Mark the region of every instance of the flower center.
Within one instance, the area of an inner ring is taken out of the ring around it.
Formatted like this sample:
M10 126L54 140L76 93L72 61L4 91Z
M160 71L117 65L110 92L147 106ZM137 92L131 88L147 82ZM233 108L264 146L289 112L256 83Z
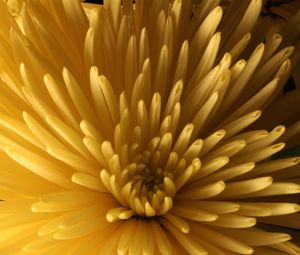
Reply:
M144 218L155 217L166 213L173 207L173 199L177 190L174 179L173 173L170 173L173 154L163 155L156 150L151 151L147 150L142 153L138 153L132 158L131 163L127 164L124 168L119 167L119 171L115 166L118 165L119 157L116 155L111 158L109 172L105 169L101 171L100 177L106 187L118 201L121 206L109 210L107 214L107 220L111 222L120 219L128 219L132 217Z
M124 186L124 192L127 184L128 190L130 186L131 193L125 197L124 205L128 206L134 211L136 215L148 217L152 217L164 214L171 208L173 203L172 200L176 192L176 187L174 183L172 174L166 171L159 167L152 167L147 164L147 165L140 164L136 167L136 171L128 178L128 180Z
M166 174L167 173L164 173L162 169L159 168L153 171L150 168L146 167L145 168L141 173L140 176L137 176L137 181L135 185L136 186L141 186L141 189L151 193L156 192L160 189L162 188L163 178Z

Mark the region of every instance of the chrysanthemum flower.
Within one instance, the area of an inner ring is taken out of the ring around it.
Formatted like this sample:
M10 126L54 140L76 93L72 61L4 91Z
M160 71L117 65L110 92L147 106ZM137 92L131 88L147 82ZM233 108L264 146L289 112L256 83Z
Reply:
M300 2L297 0L262 0L262 7L260 15L260 20L256 26L260 26L260 30L264 31L265 36L267 35L271 35L274 33L278 33L293 16L300 8ZM221 0L220 5L226 8L231 4L232 0ZM249 0L244 1L249 3ZM15 1L17 0L10 0Z
M292 34L289 30L287 34L283 31L287 28L287 23L289 23L295 14L299 12L295 17L297 17L293 25L289 24L288 26L293 29L294 35L299 36L300 28L298 24L300 23L300 0L262 0L262 8L260 14L253 31L252 32L255 38L255 43L252 39L252 45L256 45L263 41L276 40L279 44L282 39L281 33L284 33L286 38L294 36ZM291 78L289 82L286 86L286 90L287 90L296 86L300 86L300 64L295 69ZM225 10L231 4L232 0L221 0L220 4ZM247 7L249 0L245 0L243 4Z
M0 1L0 125L0 199L0 254L11 255L102 255L127 254L131 255L206 254L214 255L249 254L300 254L300 249L290 241L294 229L300 229L299 198L300 188L299 157L270 160L271 156L287 146L294 146L300 138L299 105L300 89L282 95L282 88L299 56L299 51L288 43L295 44L297 39L286 41L273 37L264 44L256 45L254 51L249 32L254 28L262 6L262 0L234 1L224 14L217 1L201 1L195 7L192 0L138 0L134 6L131 0L107 0L104 6L93 6L85 11L79 1L29 0L23 2L17 23L4 1Z

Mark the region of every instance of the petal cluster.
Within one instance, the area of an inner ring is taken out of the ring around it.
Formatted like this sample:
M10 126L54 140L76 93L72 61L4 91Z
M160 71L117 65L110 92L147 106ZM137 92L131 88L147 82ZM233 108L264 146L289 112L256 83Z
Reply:
M283 95L282 91L299 59L299 30L287 37L276 34L266 36L264 42L257 42L256 31L263 4L262 0L233 1L225 9L218 5L221 1L163 0L135 0L106 0L104 5L83 4L78 1L27 0L11 1L7 3L0 1L0 144L0 243L0 254L13 255L50 255L54 254L79 255L146 255L207 254L211 255L240 254L300 254L300 250L295 243L289 241L300 227L299 198L300 188L299 157L277 158L277 152L299 144L300 131L299 87ZM296 14L285 27L284 36L299 19Z

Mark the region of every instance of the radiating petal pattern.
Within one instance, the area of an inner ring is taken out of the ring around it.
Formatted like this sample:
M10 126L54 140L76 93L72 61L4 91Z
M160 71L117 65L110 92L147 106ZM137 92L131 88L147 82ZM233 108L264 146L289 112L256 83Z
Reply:
M106 0L104 5L83 4L79 1L25 0L0 1L0 200L0 254L13 255L51 255L55 254L74 255L146 255L207 254L211 255L240 254L300 254L295 231L300 229L299 196L300 190L299 157L273 158L275 153L299 144L300 130L299 87L283 95L282 91L300 57L298 29L292 37L291 28L300 17L299 13L289 20L281 35L275 34L258 42L257 24L264 4L263 0L231 1L230 6L219 6L220 1L167 0L137 1Z

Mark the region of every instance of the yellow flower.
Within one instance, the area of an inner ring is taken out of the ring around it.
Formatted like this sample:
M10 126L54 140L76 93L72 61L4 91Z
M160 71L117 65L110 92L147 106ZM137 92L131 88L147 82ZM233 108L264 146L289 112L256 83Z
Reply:
M292 146L300 140L299 109L300 89L282 96L281 90L295 64L299 50L274 37L265 44L261 43L253 47L250 34L261 12L262 2L258 0L244 1L239 8L236 0L224 13L217 1L202 1L196 7L191 0L170 0L136 1L135 5L129 0L106 0L104 6L94 5L85 12L79 1L27 0L20 3L22 7L17 23L5 1L0 1L0 155L0 211L0 254L11 255L97 255L127 254L131 255L206 254L212 255L237 254L300 254L300 249L290 241L293 229L300 229L299 196L300 191L298 157L270 160L271 156L287 146Z
M281 42L282 38L280 34L283 34L285 38L299 36L300 28L298 24L300 23L300 0L262 0L262 9L253 31L252 32L255 36L254 42L252 42L253 47L254 46L264 40L267 44L271 40L277 41L277 44ZM298 63L298 66L294 68L293 73L289 87L300 86L300 66ZM226 10L232 1L233 0L221 0L221 6ZM247 8L248 1L244 1L244 8ZM235 1L236 4L239 1ZM297 16L295 14L298 12Z
M3 0L7 5L9 10L13 16L18 16L20 13L23 1L24 0Z

